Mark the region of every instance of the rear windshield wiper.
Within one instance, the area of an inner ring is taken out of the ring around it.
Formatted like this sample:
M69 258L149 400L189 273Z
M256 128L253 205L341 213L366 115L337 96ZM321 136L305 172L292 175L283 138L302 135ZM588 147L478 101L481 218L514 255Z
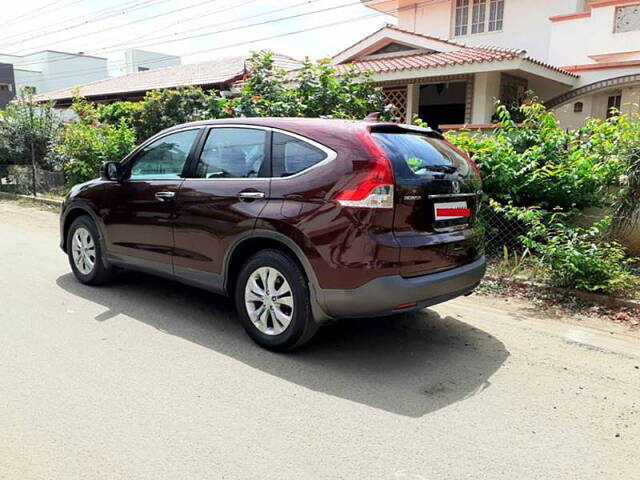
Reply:
M446 173L453 173L457 171L457 167L456 167L452 165L440 164L438 165L425 165L421 167L421 168L425 170Z

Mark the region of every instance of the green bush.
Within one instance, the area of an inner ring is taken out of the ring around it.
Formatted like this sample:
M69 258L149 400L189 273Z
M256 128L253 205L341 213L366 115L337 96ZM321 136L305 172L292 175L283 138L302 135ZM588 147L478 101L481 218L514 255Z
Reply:
M208 107L210 94L197 87L179 87L171 90L156 90L148 92L140 106L133 116L132 122L139 141L143 141L160 131L178 124L205 119L209 117Z
M66 125L61 141L55 148L55 152L64 164L65 179L68 187L84 182L97 177L102 163L108 161L118 161L125 157L135 146L135 134L132 128L122 119L118 125L101 124L97 122L89 124L82 122L73 122Z
M483 188L488 197L505 204L520 206L536 205L548 210L558 207L566 210L600 206L609 202L608 190L624 169L625 161L619 154L621 143L628 139L630 124L621 117L614 117L605 121L590 119L578 130L568 131L560 127L553 113L546 110L543 105L534 102L520 106L523 122L516 124L505 106L499 104L497 111L500 121L493 136L481 136L470 131L447 135L450 141L470 154L481 169L483 176Z
M96 119L99 123L119 124L122 119L131 127L135 127L140 118L141 113L144 103L140 102L119 101L109 104L102 104L97 106Z
M551 284L563 288L574 288L609 294L623 293L638 287L639 279L633 273L631 267L635 260L628 258L626 251L619 243L610 240L606 232L611 222L608 218L594 224L588 228L583 228L571 223L572 212L547 212L541 209L504 206L492 202L490 206L510 219L515 219L528 225L528 232L520 238L526 250L536 253L533 259L546 273Z
M135 129L138 142L143 141L161 130L186 122L208 119L236 117L317 117L361 119L373 111L385 111L381 88L375 86L370 75L357 73L351 69L338 77L336 69L325 62L316 64L306 60L299 71L288 72L276 67L273 54L269 52L253 53L248 63L251 73L235 98L227 98L214 91L205 91L198 87L183 87L148 92L143 101L138 103L122 102L92 108L79 98L75 110L81 118L92 117L103 123L117 124L122 120Z

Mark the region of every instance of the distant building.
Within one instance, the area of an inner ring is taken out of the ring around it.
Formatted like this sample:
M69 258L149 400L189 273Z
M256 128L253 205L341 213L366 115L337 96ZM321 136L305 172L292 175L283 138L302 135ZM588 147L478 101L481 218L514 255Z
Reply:
M0 54L0 62L12 65L15 86L12 97L19 94L24 87L29 87L36 93L60 89L80 82L88 82L108 77L107 59L101 57L48 50L43 51L21 56Z
M180 65L153 70L136 72L84 84L75 83L71 86L59 90L37 95L34 100L39 101L55 100L57 107L64 108L69 106L73 99L74 86L78 86L81 95L92 101L102 103L110 103L122 100L139 101L151 90L174 88L180 86L197 86L207 89L214 89L222 91L228 91L248 73L247 62L251 55L245 55L218 59L207 62ZM302 63L291 57L279 54L274 54L275 66L285 70L294 70L301 67ZM144 68L143 63L138 64Z
M123 52L121 58L113 61L109 61L109 74L114 77L117 76L180 65L181 63L181 56L169 55L137 49L130 49Z
M16 88L15 84L13 66L12 64L0 63L0 109L3 109L11 100L14 97Z

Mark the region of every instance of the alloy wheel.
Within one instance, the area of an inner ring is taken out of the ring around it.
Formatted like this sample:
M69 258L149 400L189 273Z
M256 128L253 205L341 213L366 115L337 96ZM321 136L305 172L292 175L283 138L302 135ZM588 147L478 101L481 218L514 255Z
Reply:
M96 250L95 243L91 234L86 228L80 227L74 231L72 242L72 251L74 263L79 272L85 275L89 275L94 269L96 261Z
M249 277L246 284L244 298L247 311L252 322L259 331L267 335L278 335L283 333L291 323L294 311L293 294L289 284L284 276L276 269L272 267L259 267Z

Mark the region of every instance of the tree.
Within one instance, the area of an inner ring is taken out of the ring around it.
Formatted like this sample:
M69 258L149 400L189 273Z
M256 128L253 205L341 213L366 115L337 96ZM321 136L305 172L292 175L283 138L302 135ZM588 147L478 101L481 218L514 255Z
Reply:
M32 194L37 195L37 168L52 169L57 166L49 155L50 146L54 141L60 124L60 120L51 103L39 105L33 102L31 90L24 89L17 100L11 103L5 111L0 112L0 162L19 165L31 165Z

